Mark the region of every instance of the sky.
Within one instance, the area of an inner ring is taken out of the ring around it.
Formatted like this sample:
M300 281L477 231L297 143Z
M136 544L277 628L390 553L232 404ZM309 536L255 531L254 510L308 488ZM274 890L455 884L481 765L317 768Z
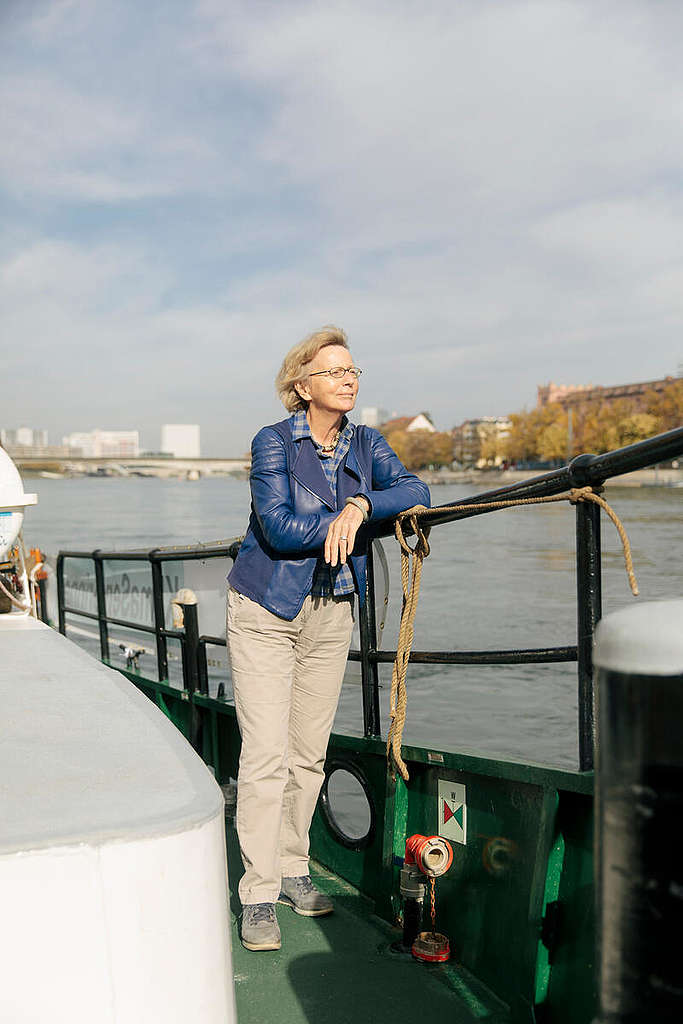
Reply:
M326 0L0 0L0 427L47 427L51 444L72 430L140 428L144 448L158 448L162 422L200 423L203 455L239 456L260 426L284 416L272 383L285 351L312 330L332 322L347 330L355 363L364 370L358 406L378 406L398 415L428 410L440 430L477 416L500 415L535 405L538 384L616 384L675 375L682 360L681 319L683 312L683 5L665 0L526 0Z

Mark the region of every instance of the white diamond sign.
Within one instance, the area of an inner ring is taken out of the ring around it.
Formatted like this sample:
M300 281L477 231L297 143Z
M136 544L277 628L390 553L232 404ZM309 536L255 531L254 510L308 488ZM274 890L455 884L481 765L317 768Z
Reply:
M466 785L441 779L438 782L438 820L439 824L438 835L457 843L466 844L467 830Z

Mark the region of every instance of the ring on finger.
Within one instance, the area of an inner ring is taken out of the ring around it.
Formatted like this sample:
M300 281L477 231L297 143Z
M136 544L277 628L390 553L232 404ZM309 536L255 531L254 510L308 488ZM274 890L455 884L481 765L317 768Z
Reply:
M348 537L343 535L339 537L340 541L345 541L345 543L348 539Z

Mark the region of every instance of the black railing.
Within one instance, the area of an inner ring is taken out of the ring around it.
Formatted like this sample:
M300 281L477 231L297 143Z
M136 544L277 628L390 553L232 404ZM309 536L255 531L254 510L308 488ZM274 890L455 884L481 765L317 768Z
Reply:
M152 549L148 551L60 551L57 561L57 576L60 632L65 633L67 613L98 621L101 658L109 662L109 624L126 627L156 636L159 681L168 680L167 640L171 638L181 643L184 687L189 694L209 695L206 645L226 646L224 638L199 634L195 605L184 605L185 629L172 631L165 627L162 563L237 556L240 539L210 545ZM578 662L578 703L579 769L587 772L593 765L593 676L592 654L594 630L601 616L601 554L599 506L579 501L576 505L577 620L577 642L575 646L508 650L412 651L410 658L413 663L491 665ZM565 467L531 479L459 500L460 505L477 505L506 499L551 496L575 487L599 486L607 479L683 456L683 427L603 455L580 455ZM350 650L348 659L361 663L364 736L380 736L379 664L393 662L396 651L378 651L372 544L368 552L367 598L359 616L360 650ZM145 625L107 615L103 562L111 560L139 561L151 565L154 626ZM64 604L64 560L72 558L93 560L95 571L96 614ZM429 519L431 527L486 513L492 510L477 508L438 512L438 506ZM392 534L393 523L384 523L371 532L371 540Z
M186 617L184 630L168 630L165 625L162 569L164 562L193 561L221 557L235 558L240 546L240 539L231 539L221 544L160 548L144 551L139 550L125 551L60 551L57 558L58 629L62 634L66 634L66 614L74 615L98 622L100 654L103 661L110 662L109 637L109 624L153 635L156 639L158 681L168 680L168 660L167 639L174 639L180 643L182 652L184 689L195 692L197 680L202 678L202 670L197 661L201 644L207 642L207 638L198 636L194 638L194 630L188 630L187 625L192 618L192 610L187 614L187 607L193 608L196 619L196 610L191 606L183 606ZM152 603L154 626L109 615L106 609L106 588L104 574L104 561L138 562L150 565L152 585ZM85 559L94 563L96 613L67 605L65 600L64 565L65 559ZM225 645L224 639L217 639L217 643ZM194 648L188 656L188 645Z

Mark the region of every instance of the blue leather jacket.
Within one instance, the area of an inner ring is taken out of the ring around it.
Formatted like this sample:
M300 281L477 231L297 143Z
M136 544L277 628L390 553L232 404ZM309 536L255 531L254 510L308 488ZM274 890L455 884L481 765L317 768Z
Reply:
M262 428L252 442L251 486L252 504L248 529L237 558L228 578L231 586L280 617L289 620L295 618L311 588L316 562L321 554L329 525L338 513L318 455L309 437L293 442L289 418ZM363 494L372 502L371 521L387 519L416 504L430 505L430 492L423 482L407 471L378 430L361 425L356 427L349 451L338 473L338 509L343 508L346 497ZM356 538L354 553L349 558L361 604L365 601L367 532L361 529Z

